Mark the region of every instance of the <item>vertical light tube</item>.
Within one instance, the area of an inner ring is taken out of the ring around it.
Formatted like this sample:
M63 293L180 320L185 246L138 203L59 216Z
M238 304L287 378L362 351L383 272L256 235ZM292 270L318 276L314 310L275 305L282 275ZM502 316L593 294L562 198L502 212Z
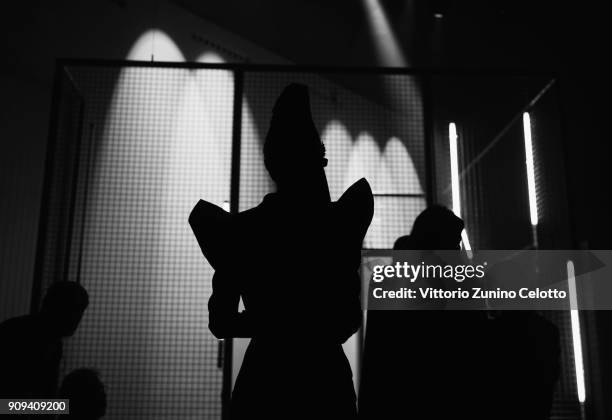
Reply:
M461 201L459 185L459 175L458 152L458 137L455 123L451 122L449 125L449 140L450 154L451 178L452 211L459 217L461 217ZM466 251L471 251L471 248L467 234L464 228L461 234L463 246ZM471 252L467 254L471 259Z
M532 140L531 126L531 122L529 113L525 112L523 116L524 139L525 145L526 164L530 214L530 218L532 226L537 226L538 222L538 213L536 197L535 182L535 177Z
M461 217L461 206L459 186L458 150L456 124L451 122L449 125L449 138L450 154L451 176L452 209L455 214L459 217Z
M568 283L570 306L571 327L572 333L573 348L575 371L577 389L578 399L581 404L585 402L586 396L584 371L583 362L582 343L578 308L577 301L577 296L574 265L572 261L567 262Z
M467 251L468 251L467 254L470 259L472 258L471 247L467 233L465 229L462 230L461 236L463 244L464 250Z

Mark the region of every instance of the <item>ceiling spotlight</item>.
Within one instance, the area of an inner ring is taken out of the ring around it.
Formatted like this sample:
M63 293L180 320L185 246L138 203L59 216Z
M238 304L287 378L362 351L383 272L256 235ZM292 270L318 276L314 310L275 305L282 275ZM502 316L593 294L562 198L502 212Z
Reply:
M381 0L363 0L366 12L369 27L372 38L375 44L375 50L378 56L379 64L388 67L403 67L407 66L407 60L403 52L399 41L396 37L389 19L385 10L381 4Z

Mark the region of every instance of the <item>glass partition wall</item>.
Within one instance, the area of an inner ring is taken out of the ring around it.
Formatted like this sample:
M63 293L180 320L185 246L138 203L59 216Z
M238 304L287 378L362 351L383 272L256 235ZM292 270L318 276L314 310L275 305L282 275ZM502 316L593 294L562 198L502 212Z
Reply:
M273 105L281 90L292 81L309 85L313 117L326 147L329 163L326 171L333 201L358 178L367 177L375 197L375 216L362 247L372 249L391 249L396 238L409 233L415 217L433 201L453 207L448 124L457 124L460 200L471 247L485 249L532 246L524 142L516 115L533 112L537 196L541 209L540 246L552 241L546 232L557 232L556 243L569 244L558 228L569 230L569 219L547 210L568 200L551 179L551 169L563 173L560 128L554 78L523 75L456 75L397 69L341 69L217 64L85 61L70 61L58 63L45 190L32 306L35 311L43 292L54 280L63 279L80 282L90 293L90 305L75 336L66 342L62 373L81 367L97 368L108 392L108 418L221 418L248 341L244 340L219 341L208 332L207 302L211 292L212 269L202 255L186 220L191 209L200 197L235 213L256 206L274 187L263 165L262 149ZM362 331L345 344L358 390ZM557 400L572 400L571 375ZM570 334L564 316L555 321ZM511 221L503 228L500 218Z

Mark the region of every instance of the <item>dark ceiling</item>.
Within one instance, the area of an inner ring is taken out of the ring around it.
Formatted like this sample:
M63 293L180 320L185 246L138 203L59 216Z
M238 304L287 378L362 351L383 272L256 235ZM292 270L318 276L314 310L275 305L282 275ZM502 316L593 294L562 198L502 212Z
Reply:
M554 67L567 64L568 51L583 58L601 47L608 26L604 21L605 14L582 5L542 0L377 0L383 7L410 65L517 67ZM366 17L365 0L227 0L216 2L200 0L173 0L176 4L297 64L350 65L379 65Z
M366 29L360 2L348 0L327 1L323 0L296 0L292 1L274 0L226 0L214 3L200 0L174 0L175 3L197 15L212 22L296 63L307 64L340 64L346 60L346 53L363 41L363 36ZM337 51L342 51L340 62L333 63L339 59Z

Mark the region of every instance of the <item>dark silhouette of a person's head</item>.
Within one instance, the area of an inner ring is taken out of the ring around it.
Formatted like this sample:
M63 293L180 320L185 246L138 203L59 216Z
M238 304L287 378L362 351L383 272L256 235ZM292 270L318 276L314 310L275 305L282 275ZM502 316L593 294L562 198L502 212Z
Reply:
M452 211L445 207L438 205L432 205L419 214L415 220L410 236L412 245L424 250L451 250L460 249L461 233L464 227L464 223L462 219L456 216Z
M105 388L96 371L91 369L81 368L72 371L63 380L59 390L59 394L60 398L69 399L69 414L65 418L80 420L97 420L101 418L105 415L107 402Z
M271 177L275 182L279 191L285 193L295 192L302 195L315 196L328 194L324 168L327 163L325 156L325 149L311 115L308 87L300 84L291 84L283 90L274 107L269 129L264 144L264 163Z
M51 330L50 332L58 337L67 337L73 335L89 303L89 299L88 294L84 288L76 282L68 281L59 281L50 286L43 300L40 314L42 318Z

